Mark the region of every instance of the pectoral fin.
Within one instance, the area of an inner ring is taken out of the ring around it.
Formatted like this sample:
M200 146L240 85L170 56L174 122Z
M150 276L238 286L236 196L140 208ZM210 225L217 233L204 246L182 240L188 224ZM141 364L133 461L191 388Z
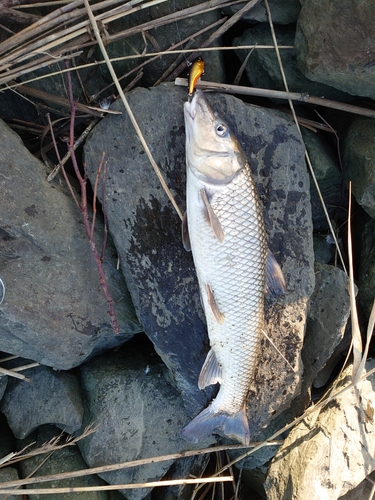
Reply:
M183 245L186 251L191 251L191 247L190 238L188 230L188 226L187 213L185 212L183 217L182 224L182 229L181 227L182 233L182 237Z
M215 300L215 298L213 292L211 288L207 283L205 286L207 294L208 303L215 318L217 322L221 324L223 323L225 319L225 315L221 312Z
M206 193L205 189L201 189L200 191L206 210L207 220L219 242L222 243L225 235L220 222L217 216L211 206Z
M207 386L212 385L217 383L221 383L222 379L222 371L221 367L218 363L213 349L210 350L202 367L198 381L198 385L199 389L203 389Z
M268 251L266 270L266 285L265 290L267 295L272 298L273 297L285 294L286 288L285 280L281 269L274 256L271 251Z

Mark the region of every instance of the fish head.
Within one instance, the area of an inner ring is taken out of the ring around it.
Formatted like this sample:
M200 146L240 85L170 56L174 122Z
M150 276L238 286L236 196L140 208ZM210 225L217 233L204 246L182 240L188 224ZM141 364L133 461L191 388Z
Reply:
M186 139L186 156L187 168L190 168L193 174L199 178L214 183L225 183L230 182L233 178L246 164L246 158L241 146L225 121L216 113L212 109L203 92L198 89L194 94L190 102L185 103L184 108Z

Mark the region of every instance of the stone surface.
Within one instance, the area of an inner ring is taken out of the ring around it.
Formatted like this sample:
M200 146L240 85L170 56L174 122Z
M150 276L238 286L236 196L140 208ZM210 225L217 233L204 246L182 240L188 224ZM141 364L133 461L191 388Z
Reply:
M269 0L269 6L271 13L273 23L278 24L287 24L296 23L301 7L299 0ZM250 23L261 22L259 23L264 23L268 22L267 12L264 1L261 1L254 7L249 10L241 19L241 21L246 21ZM223 9L224 13L228 13L232 14L236 12L245 5L245 2L232 6Z
M56 451L46 460L46 454L41 454L25 460L22 460L19 465L21 478L27 478L31 473L35 476L44 476L86 469L87 466L76 446L69 446ZM89 475L81 477L68 479L50 481L27 486L27 492L30 500L56 500L56 494L32 494L33 488L64 488L104 486L106 483L96 475ZM63 444L68 436L61 435L61 431L55 427L50 425L43 425L33 432L29 437L18 442L18 448L22 449L27 446L30 447L28 451L40 448L46 443L55 438L61 436L59 444ZM111 492L105 491L92 491L90 492L76 492L59 494L60 500L72 500L76 499L81 500L109 500L111 498ZM117 500L124 499L121 494L117 492ZM37 474L33 473L37 468Z
M359 262L358 287L358 296L361 304L367 316L369 317L375 297L375 221L371 218L367 217L367 221L365 217L360 225L361 231L360 230L361 252Z
M6 417L15 437L24 438L40 425L50 423L69 433L73 433L82 425L83 409L78 380L73 374L62 372L56 372L48 367L39 366L28 370L26 375L33 381L29 382L13 378L9 381L5 396L0 404L0 408Z
M335 220L338 226L347 218L347 211L342 208L342 205L347 203L347 195L344 199L343 178L338 162L337 154L329 148L327 144L318 133L315 133L301 126L302 134L307 151L309 155L318 184L330 218L330 220ZM316 186L312 178L310 179L310 190L314 231L328 231L329 227Z
M0 141L8 146L0 149L0 157L0 272L6 284L6 296L0 307L0 345L2 351L21 356L60 369L68 369L81 363L89 356L115 346L124 341L140 330L123 277L116 269L116 253L111 243L108 244L105 260L106 273L116 307L121 334L117 336L113 334L105 300L96 267L84 229L80 214L66 188L58 183L48 183L46 179L47 171L43 164L28 152L19 139L4 123L0 121ZM103 233L103 227L99 220L96 226L100 250Z
M8 380L8 377L4 375L0 375L0 400L1 400L5 392Z
M246 66L246 73L251 84L255 87L277 90L285 90L275 50L273 48L269 49L254 50L249 59ZM293 92L307 93L307 94L339 100L347 100L349 96L323 83L319 83L312 81L304 76L297 65L296 54L294 49L280 49L281 57L289 90ZM244 31L240 37L233 39L233 46L258 44L261 45L269 45L273 47L273 41L268 24L260 24ZM275 26L275 31L277 39L279 45L286 45L293 46L295 31L292 27ZM237 49L235 52L242 62L249 52L249 49Z
M293 428L271 463L265 485L268 500L306 500L335 500L355 487L369 474L375 469L375 457L373 444L375 436L374 407L374 389L375 377L373 373L365 380L338 396L321 411L311 415ZM352 368L351 364L344 372L337 387L338 391L350 383ZM366 365L367 372L375 367L375 360L369 360Z
M345 330L350 313L350 302L348 290L348 276L337 267L315 263L315 287L314 292L311 297L304 344L302 352L302 357L304 364L304 383L308 388L313 384L314 380L330 358L337 347L344 337Z
M178 452L185 448L186 444L181 435L181 430L187 419L181 399L175 387L170 383L168 371L153 352L141 353L137 350L123 348L116 353L97 358L82 366L82 382L85 398L84 426L92 423L101 425L96 432L78 443L85 461L92 467ZM101 477L111 484L136 483L160 479L167 471L171 465L171 460L102 474ZM123 493L130 500L140 500L146 496L148 489L133 489Z
M375 83L374 79L375 71L373 63L375 52L375 12L372 0L364 0L359 3L355 0L304 0L298 20L295 41L298 63L301 70L309 79L327 84L350 94L375 98Z
M373 496L372 488L375 480L375 473L373 472L367 477L369 478L364 480L352 490L347 493L339 498L339 500L370 500Z
M211 394L199 391L197 387L198 376L208 349L208 341L204 326L194 268L191 255L183 250L180 238L180 221L162 189L125 113L121 116L107 118L98 125L87 142L85 152L89 175L93 176L92 165L104 149L107 153L106 203L109 227L119 253L123 270L138 314L145 331L170 370L182 394L188 413L193 417L207 402ZM306 304L314 286L311 214L309 200L309 181L303 158L303 149L294 125L282 114L244 104L231 96L210 93L209 101L229 122L244 148L254 173L259 193L265 209L265 220L270 247L283 268L288 290L281 306L277 304L267 308L270 324L267 334L296 369L295 374L277 351L264 339L256 377L249 402L251 407L250 427L254 436L278 412L289 405L291 400L299 390L301 367L299 355L303 337L306 315ZM128 95L128 100L156 160L182 211L185 205L185 164L183 110L186 91L169 85L162 85L151 90L138 89ZM119 102L114 104L114 109L123 109Z
M11 481L15 481L19 480L18 470L14 467L5 467L0 469L0 489L1 487L1 483ZM5 495L0 495L0 499L3 500L17 500L21 497L20 496L12 495L7 495L3 494Z
M375 218L375 145L373 139L375 132L375 122L371 119L362 117L354 119L345 136L343 147L343 158L345 178L346 182L352 181L352 191L357 201L371 217Z

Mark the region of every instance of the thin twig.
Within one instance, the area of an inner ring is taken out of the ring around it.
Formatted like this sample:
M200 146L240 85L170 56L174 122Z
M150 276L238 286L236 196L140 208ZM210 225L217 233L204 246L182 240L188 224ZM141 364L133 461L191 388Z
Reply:
M91 225L88 212L87 193L87 177L85 172L83 176L79 168L75 154L74 143L74 136L75 114L76 109L73 94L72 80L69 71L67 74L68 86L68 90L71 107L70 133L69 144L69 149L74 170L80 186L81 192L81 199L79 205L85 228L100 277L100 282L107 301L109 315L114 333L118 334L120 330L118 325L114 303L109 290L103 266L98 253L94 239L91 236ZM61 166L65 178L71 192L73 191L63 166Z

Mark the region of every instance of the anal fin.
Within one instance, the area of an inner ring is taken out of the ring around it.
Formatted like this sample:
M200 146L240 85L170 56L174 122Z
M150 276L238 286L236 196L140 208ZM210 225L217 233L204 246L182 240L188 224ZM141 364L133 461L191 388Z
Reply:
M218 362L215 354L212 348L211 348L202 367L198 381L198 386L201 390L210 385L216 384L217 383L221 383L222 379L222 369Z
M215 298L213 292L211 288L208 284L205 284L206 291L207 295L208 303L215 318L218 323L221 324L225 321L225 316L220 310L215 300Z
M221 243L223 242L225 234L218 218L210 204L205 189L200 189L200 193L205 206L207 217L208 222L212 229L217 240Z

